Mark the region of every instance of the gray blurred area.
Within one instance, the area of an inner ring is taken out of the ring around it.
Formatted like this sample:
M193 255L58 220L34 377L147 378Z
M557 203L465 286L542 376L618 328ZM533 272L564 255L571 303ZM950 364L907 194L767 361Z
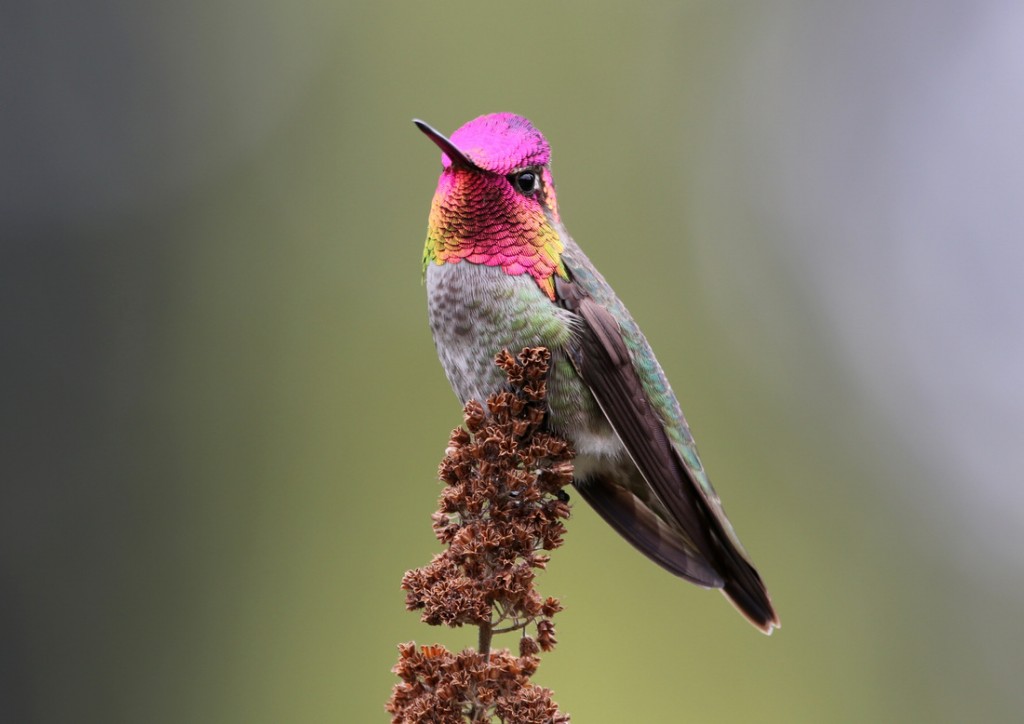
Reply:
M1024 387L1024 7L1019 2L761 2L433 4L215 2L29 2L0 8L0 722L176 722L383 721L399 641L470 646L471 631L433 631L403 609L401 572L430 561L436 466L459 413L429 340L419 263L439 154L408 122L415 115L448 132L480 113L509 110L529 116L551 141L562 219L633 311L672 379L719 493L774 596L784 627L769 639L752 632L718 595L685 586L646 563L580 505L539 589L564 601L557 646L535 677L577 721L825 722L1011 722L1023 711Z

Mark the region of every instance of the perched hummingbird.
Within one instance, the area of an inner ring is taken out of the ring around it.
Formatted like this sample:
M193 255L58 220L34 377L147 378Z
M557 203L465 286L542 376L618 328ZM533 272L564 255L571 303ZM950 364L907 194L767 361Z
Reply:
M491 361L500 350L543 345L551 350L547 425L576 449L574 486L599 515L647 557L674 574L701 586L719 589L755 627L768 634L780 624L764 584L743 549L706 474L680 406L650 346L622 302L569 235L561 221L549 166L550 150L545 137L526 119L513 113L484 115L463 125L448 138L420 120L413 121L442 151L442 171L432 203L423 260L431 326L439 358L460 401L481 400L504 386L504 375Z

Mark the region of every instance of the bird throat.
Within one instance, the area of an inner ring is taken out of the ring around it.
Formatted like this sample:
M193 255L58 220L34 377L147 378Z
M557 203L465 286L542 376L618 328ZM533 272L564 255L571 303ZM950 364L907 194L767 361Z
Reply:
M424 253L424 270L430 264L468 263L500 267L506 274L515 275L529 274L550 299L555 300L554 275L568 277L561 257L564 247L557 228L557 211L553 205L545 207L543 197L537 200L529 200L519 195L500 177L489 177L467 172L449 171L442 174L432 204Z

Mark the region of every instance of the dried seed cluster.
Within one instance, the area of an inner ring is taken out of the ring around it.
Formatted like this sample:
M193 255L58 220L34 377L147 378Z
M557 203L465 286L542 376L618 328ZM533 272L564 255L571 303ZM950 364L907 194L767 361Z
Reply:
M572 451L566 442L543 430L549 350L529 347L515 357L506 351L495 359L507 375L511 389L489 396L486 409L474 400L464 407L465 428L454 429L438 474L446 485L433 520L435 535L448 547L427 566L406 573L402 582L408 610L422 610L422 620L433 625L481 627L481 650L455 654L440 646L402 645L394 671L400 678L387 707L393 723L487 721L537 723L568 722L551 699L551 692L528 682L539 664L538 651L550 651L556 643L552 616L562 609L556 598L542 599L534 588L535 569L543 569L550 558L544 553L561 545L570 508L562 488L572 481ZM507 650L489 651L491 633L520 632L518 657Z
M394 724L408 724L426 722L441 724L462 724L466 722L490 722L496 717L499 722L530 724L558 724L570 721L569 717L561 713L551 698L551 690L530 684L529 678L536 670L539 660L536 656L514 656L507 650L493 651L487 657L469 649L456 654L439 645L416 647L415 643L400 644L400 659L394 669L404 682L397 685L387 707Z

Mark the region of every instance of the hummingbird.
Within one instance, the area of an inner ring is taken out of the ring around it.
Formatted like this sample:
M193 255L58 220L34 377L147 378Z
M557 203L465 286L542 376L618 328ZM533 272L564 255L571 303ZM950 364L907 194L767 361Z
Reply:
M542 345L550 350L547 427L570 442L576 451L573 487L614 530L655 563L679 577L703 587L718 589L757 628L768 635L780 624L766 588L740 542L705 471L683 412L651 347L623 303L564 228L558 208L547 140L526 118L509 112L479 116L447 137L419 119L413 123L442 150L442 170L432 202L423 259L429 322L441 364L460 402L480 400L505 387L504 375L491 361L498 352Z

